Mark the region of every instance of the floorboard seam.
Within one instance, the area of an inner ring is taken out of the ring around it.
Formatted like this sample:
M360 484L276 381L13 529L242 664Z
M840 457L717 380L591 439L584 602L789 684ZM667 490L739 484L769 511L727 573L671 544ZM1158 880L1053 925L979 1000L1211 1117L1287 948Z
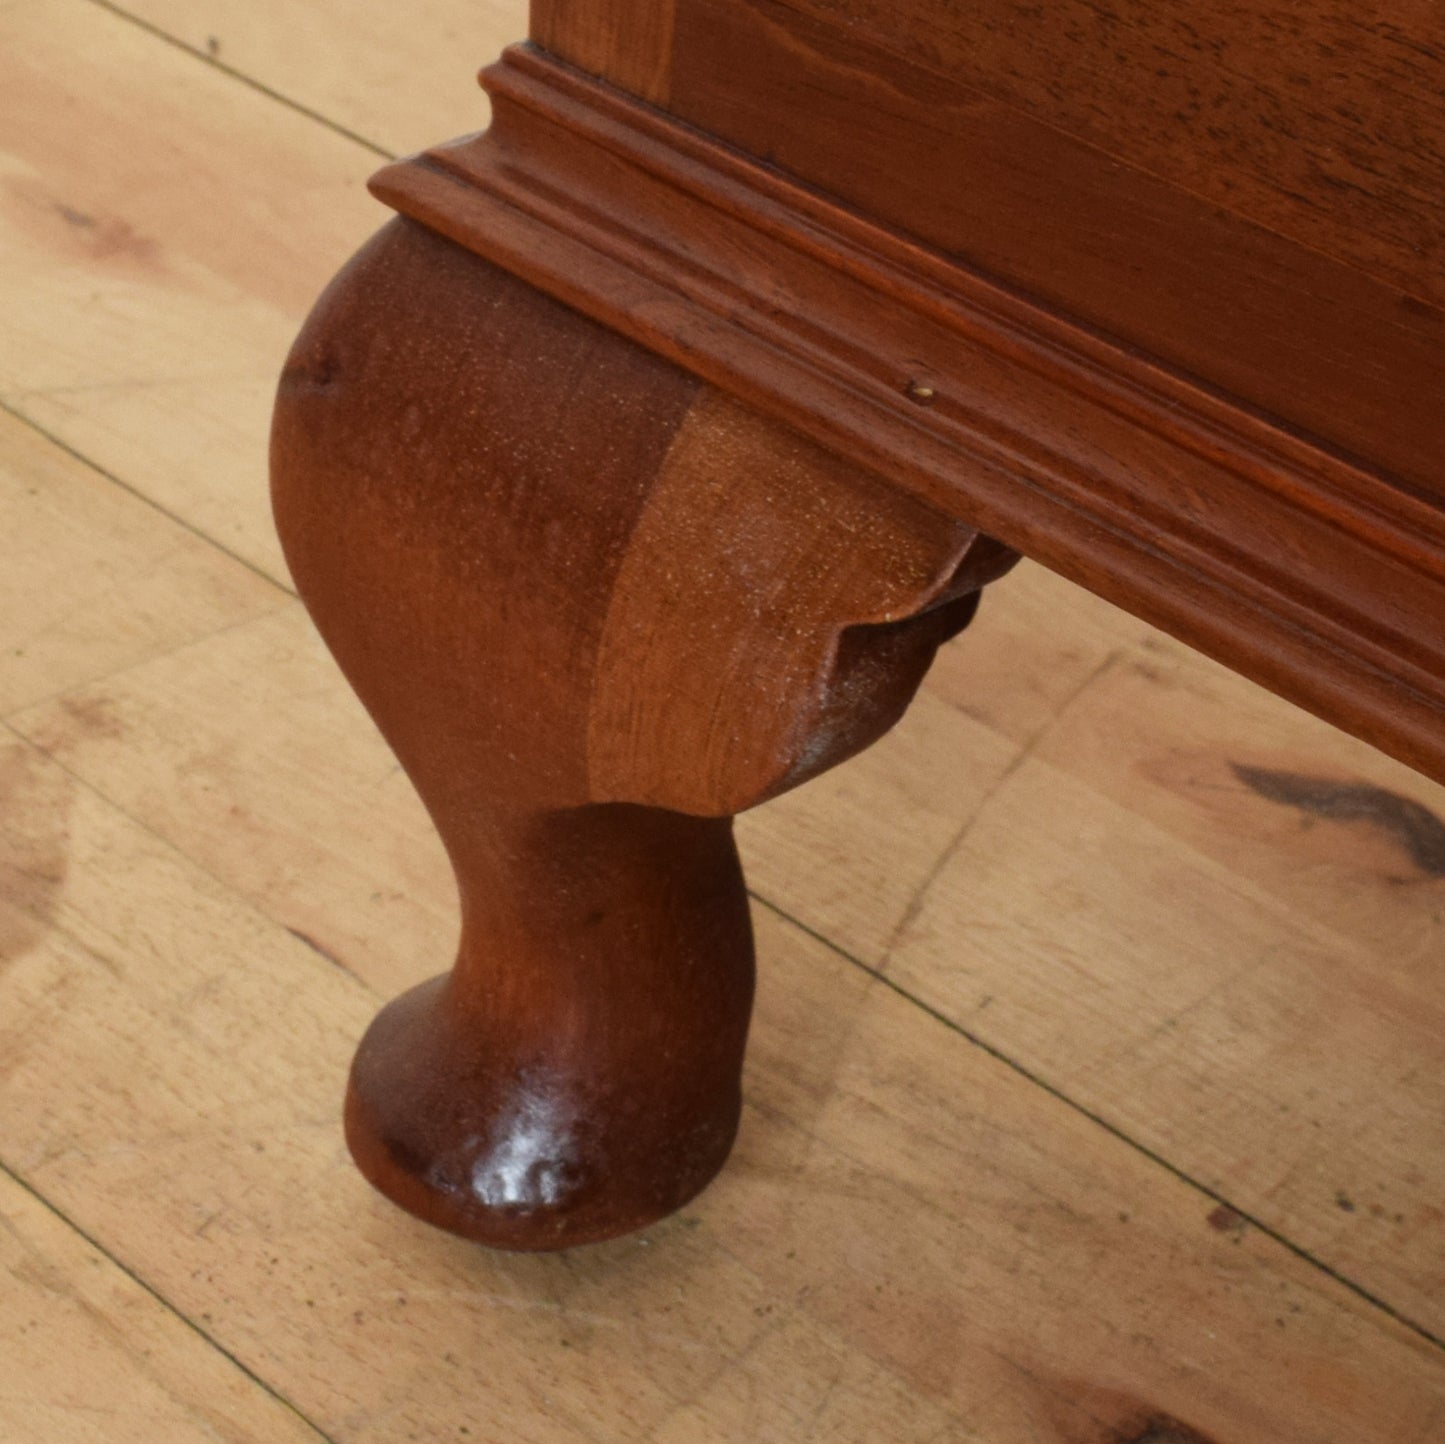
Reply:
M89 0L89 3L260 94L387 161L396 160L396 154L377 143L295 100L174 35L155 24L133 14L111 0Z
M145 1279L116 1256L0 1157L0 1172L77 1235L162 1307L229 1362L266 1394L292 1414L326 1444L340 1444L337 1440L319 1427L294 1403L172 1303Z
M10 400L0 396L0 411L32 431L68 456L228 558L280 591L294 598L298 595L293 586L278 579L255 562L236 552L202 530L193 523L173 512L21 410ZM91 0L92 4L102 0Z
M1101 1114L1073 1098L1057 1086L964 1026L767 898L752 891L751 896L774 913L935 1020L1036 1087L1096 1125L1215 1204L1231 1210L1238 1218L1430 1345L1445 1353L1445 1339L1413 1320L1385 1300L1224 1196L1128 1133Z

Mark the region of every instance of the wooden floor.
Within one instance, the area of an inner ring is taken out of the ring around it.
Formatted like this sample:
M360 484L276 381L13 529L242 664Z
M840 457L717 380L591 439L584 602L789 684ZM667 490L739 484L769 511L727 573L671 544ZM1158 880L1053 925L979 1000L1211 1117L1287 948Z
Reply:
M740 824L756 900L762 980L742 1137L731 1169L682 1216L632 1240L546 1259L491 1255L418 1226L370 1193L347 1165L337 1113L350 1048L380 1000L448 963L456 920L444 861L408 787L316 640L290 590L268 519L263 461L270 391L289 340L316 291L382 216L362 188L379 157L484 124L470 72L523 27L520 3L480 0L35 0L0 7L0 1300L0 1441L659 1441L982 1441L993 1444L1440 1444L1445 1424L1445 792L1087 596L1027 566L992 594L975 629L946 652L906 723L868 756Z

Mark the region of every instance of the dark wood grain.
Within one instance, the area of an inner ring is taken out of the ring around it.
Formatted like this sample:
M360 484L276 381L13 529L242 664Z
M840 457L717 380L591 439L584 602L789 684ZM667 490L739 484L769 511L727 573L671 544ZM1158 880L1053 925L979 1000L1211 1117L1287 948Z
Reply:
M624 4L578 4L573 0L530 0L529 33L538 44L590 73L607 76L612 83L646 100L664 103L670 88L677 0L629 0Z
M1445 385L1445 315L1439 310L1441 258L1435 240L1419 261L1432 282L1408 295L1389 266L1360 270L1307 234L1278 235L1256 218L1181 184L1179 171L1126 164L1090 142L1091 130L1057 128L971 84L972 63L951 78L877 48L856 30L827 25L774 0L693 0L680 12L670 111L927 244L1294 425L1442 497L1441 464ZM1371 217L1346 210L1346 219L1368 240ZM1445 170L1441 166L1432 200L1445 208ZM1337 193L1325 190L1318 204L1339 205ZM1445 234L1445 209L1428 222Z
M680 0L673 108L692 105L696 81L710 62L714 76L728 75L706 16L729 11L749 38L750 59L775 64L779 50L795 59L809 32L829 31L1016 109L1042 125L1096 147L1119 161L1190 190L1200 198L1439 305L1445 298L1445 9L1427 0L1385 0L1366 6L1329 0L1196 0L1186 4L1128 0L991 0L984 4L955 0ZM890 84L898 72L882 58L869 66L871 79ZM735 87L750 90L751 64Z
M590 0L584 6L534 0L531 37L565 59L761 155L811 144L845 157L867 139L873 120L910 122L896 168L913 179L917 209L931 211L928 103L977 112L981 125L1029 135L1030 150L1008 147L999 160L1032 165L1066 184L1069 149L1093 152L1098 180L1123 167L1196 196L1203 211L1224 211L1438 307L1445 304L1445 12L1429 0L1390 0L1366 9L1329 0L1208 0L1184 6L1129 0L1069 0L1045 6L1026 0L897 0ZM776 135L760 137L748 115L767 98ZM838 106L828 65L843 67L853 111ZM868 189L883 177L854 176L865 210L878 208ZM1037 223L1070 229L1069 212L1039 210ZM776 105L778 73L786 74L787 103ZM806 166L802 177L827 183Z
M298 587L328 644L417 787L450 853L462 900L462 937L455 971L406 993L379 1016L357 1053L347 1104L348 1139L362 1171L396 1202L439 1225L503 1248L559 1248L634 1229L676 1208L712 1178L733 1141L752 988L752 939L729 815L812 776L870 743L900 716L940 642L969 621L979 588L1013 562L1013 554L420 227L397 221L355 260L318 306L289 360L277 409L273 470L278 525Z

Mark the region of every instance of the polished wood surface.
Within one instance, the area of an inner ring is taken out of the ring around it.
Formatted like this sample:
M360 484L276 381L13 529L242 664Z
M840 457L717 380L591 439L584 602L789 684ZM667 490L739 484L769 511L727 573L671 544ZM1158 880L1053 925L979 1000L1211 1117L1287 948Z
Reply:
M575 7L542 5L532 30L545 48L928 244L1383 469L1404 484L1445 499L1440 463L1445 356L1445 26L1437 8L1395 3L1359 15L1332 3L1105 7L962 6L919 0L901 6L773 0L600 0L580 27ZM666 81L641 90L594 36L627 34L637 11L668 13L647 32L668 34Z
M879 92L910 70L935 77L933 92L959 106L988 98L1126 168L1158 176L1201 200L1439 306L1445 300L1445 191L1445 100L1438 85L1445 60L1445 18L1435 6L1388 0L1366 12L1328 0L1255 0L1247 5L1220 0L1164 7L1131 0L1112 8L1073 0L1044 9L1010 0L975 5L919 0L882 4L875 0L674 0L671 82L664 103L694 110L708 46L727 33L754 36L752 55L786 53L803 77L828 52ZM630 4L610 5L620 26L630 23ZM719 95L722 67L715 65L709 95ZM1074 218L1059 217L1060 230L1072 230Z
M348 1106L350 1143L368 1177L419 1215L484 1241L536 1248L607 1236L676 1206L716 1170L733 1134L752 965L731 845L699 821L727 817L850 752L896 719L918 679L891 629L856 659L859 619L840 576L908 579L914 564L886 545L890 507L926 503L940 527L982 528L1092 588L1438 778L1445 777L1445 652L1430 619L1445 615L1445 523L1430 457L1424 489L1400 484L1378 451L1351 458L1271 417L1267 387L1217 392L1131 348L1127 315L1098 338L1066 302L1016 296L948 250L919 250L951 152L972 147L914 115L892 134L890 173L913 188L892 214L854 158L870 144L836 127L763 10L727 9L734 36L692 26L708 3L539 9L533 47L513 49L485 78L495 106L489 131L386 168L372 186L381 199L446 243L390 280L399 240L357 258L319 305L277 404L277 515L304 598L436 818L458 873L465 927L456 973L394 1004L361 1047ZM448 258L471 252L620 334L618 358L658 354L679 368L656 377L626 361L595 393L577 379L569 348L525 358L528 306L468 282ZM729 55L727 93L749 96L758 116L784 115L818 158L780 178L776 151L737 154L737 131L708 112L707 79ZM674 412L676 388L702 378L756 413L759 443L714 434L695 446ZM849 458L872 476L868 521L835 549L812 517L833 508L826 473ZM1414 415L1431 370L1365 347L1354 355ZM874 49L848 72L855 98L896 80L894 60ZM837 678L796 715L789 694L830 656ZM932 100L957 110L969 98L944 49ZM815 18L819 32L853 48L864 18L846 11ZM831 167L850 166L852 211L816 191ZM1393 314L1378 304L1356 319L1365 337L1395 338ZM834 459L821 472L783 462L805 438ZM773 91L752 81L759 49L786 62ZM591 818L597 804L657 807L658 816ZM1058 165L1052 131L1026 152L1046 172ZM589 420L592 395L606 398L624 435ZM530 919L556 888L579 903ZM1099 201L1119 226L1131 218L1107 192ZM1181 246L1187 265L1209 266L1211 253ZM858 543L876 530L886 541L876 558ZM449 378L477 373L484 397ZM728 468L762 487L753 501Z
M605 1236L690 1195L721 1159L738 1105L719 1059L738 1069L749 984L704 999L686 979L751 975L745 930L716 920L741 885L731 854L684 833L745 807L851 750L832 741L896 720L917 676L869 718L897 649L892 630L874 660L847 651L862 634L839 577L855 565L906 580L912 564L857 545L903 499L1030 554L1436 777L1445 779L1445 654L1432 620L1445 615L1445 522L1438 456L1392 451L1400 428L1357 393L1344 409L1390 440L1344 451L1274 415L1270 375L1299 375L1266 348L1244 386L1137 352L1130 315L1105 313L1099 337L1068 297L1017 296L938 239L933 213L981 199L945 182L974 138L916 112L890 133L888 176L907 178L892 207L860 155L877 142L834 125L798 52L844 46L854 123L901 85L895 52L870 44L870 7L826 6L803 43L772 7L599 2L537 9L532 40L486 74L494 109L489 131L386 168L372 188L405 217L678 365L665 385L625 366L602 388L628 426L625 438L588 424L589 391L559 358L528 364L509 324L527 309L466 285L440 250L398 285L364 253L320 302L277 408L277 517L321 629L418 785L458 870L465 926L457 971L386 1013L360 1051L348 1112L352 1147L367 1174L416 1213L475 1238L531 1247ZM870 521L838 552L814 539L809 507L831 507L825 475L786 466L772 446L688 443L672 412L674 386L695 377L738 399L791 450L806 440L873 475ZM1330 342L1378 380L1412 420L1441 360L1423 333L1400 346L1395 291L1327 321ZM1174 251L1231 301L1239 352L1260 332L1248 217L1234 212L1220 254L1179 231ZM969 28L933 5L894 18L932 61L930 104L967 116ZM786 154L710 111L708 84L719 72L767 124L782 116L804 149ZM553 854L580 871L587 904L530 922L559 876ZM694 624L680 559L703 557L696 583L738 597ZM627 504L636 477L675 468L657 519ZM789 691L834 656L830 696L794 716ZM622 803L666 813L595 828L578 809ZM725 482L730 510L711 499L728 465L762 480L757 503ZM1056 124L1021 153L1045 175L1059 169ZM1128 258L1150 325L1164 328L1148 265ZM795 761L754 740L771 703ZM815 634L823 647L812 667L769 666ZM1021 235L1056 221L1058 196L1014 220ZM584 489L531 460L560 446ZM497 1191L497 1169L526 1154L528 1183ZM617 940L594 928L606 892L619 899ZM1106 186L1097 203L1117 228L1134 216ZM624 983L626 947L641 946L636 998ZM476 371L486 380L486 402L447 378ZM372 510L378 477L388 501L374 526L347 529ZM1357 203L1329 215L1364 230L1369 209ZM770 51L781 65L771 89L752 78ZM1382 78L1362 61L1353 90L1377 93ZM720 1020L715 1049L684 1013ZM1293 267L1283 239L1264 248L1278 271ZM528 441L501 444L514 412ZM473 620L492 594L500 622Z
M1429 621L1445 614L1445 510L1368 463L1343 457L1199 382L910 241L535 50L517 49L484 75L497 109L489 132L383 169L372 186L390 204L834 448L865 461L901 488L1013 545L1436 777L1445 776L1445 634ZM1393 394L1438 433L1441 415L1418 403L1432 383L1402 359L1382 371Z
M557 1257L494 1256L413 1225L355 1178L341 1144L337 1102L351 1047L382 1000L420 980L455 941L451 873L419 804L289 594L235 557L282 578L261 471L271 387L309 299L383 218L361 189L376 156L275 94L395 150L477 125L481 110L459 87L455 119L441 114L473 0L435 13L437 45L387 46L395 7L310 7L337 63L296 81L283 46L240 66L251 29L292 23L294 8L187 3L180 49L94 4L60 0L0 18L0 98L7 180L0 313L3 466L5 796L0 1161L45 1203L59 1235L8 1212L32 1249L0 1282L0 1314L61 1358L93 1361L88 1397L43 1370L7 1373L0 1431L29 1439L189 1437L154 1391L208 1401L207 1427L240 1438L288 1438L282 1412L330 1440L512 1436L542 1440L969 1439L1076 1444L1189 1428L1214 1440L1432 1439L1442 1425L1441 1217L1440 884L1415 806L1445 818L1441 789L1031 565L1002 581L961 643L946 648L901 727L854 762L744 817L737 830L755 891L761 990L741 1142L731 1169L680 1218L637 1239ZM128 1313L126 1278L229 1376L282 1403L249 1415L211 1372L191 1373ZM1233 765L1376 791L1372 810L1342 810L1319 788L1246 785ZM83 1348L98 1330L142 1343L103 1362ZM359 95L341 80L364 66L377 81ZM181 161L155 167L157 134ZM521 32L477 36L480 54ZM273 245L279 207L294 241Z
M753 944L729 816L811 778L875 740L900 717L940 644L970 620L981 588L1017 557L419 226L399 220L356 258L313 313L282 375L272 459L275 509L291 572L318 627L426 802L457 872L464 930L456 968L389 1005L359 1047L348 1103L348 1139L362 1169L385 1193L428 1220L492 1245L547 1249L615 1236L672 1213L711 1179L733 1144L753 983Z

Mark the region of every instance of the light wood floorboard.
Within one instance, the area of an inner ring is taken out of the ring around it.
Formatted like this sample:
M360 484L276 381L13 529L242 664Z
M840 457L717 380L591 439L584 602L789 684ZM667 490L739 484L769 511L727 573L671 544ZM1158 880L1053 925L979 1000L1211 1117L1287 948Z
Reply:
M417 1226L371 1195L346 1163L336 1112L350 1048L380 999L446 965L457 925L446 863L414 797L291 596L266 511L265 436L273 378L310 298L384 215L363 191L378 150L400 151L482 123L469 74L523 26L516 4L251 0L49 0L0 13L0 912L0 1439L441 1440L962 1440L1001 1444L1434 1444L1445 1426L1445 792L1085 594L1027 566L997 589L896 732L857 762L743 819L740 830L757 902L762 985L738 1158L686 1215L634 1240L549 1260L491 1256Z

